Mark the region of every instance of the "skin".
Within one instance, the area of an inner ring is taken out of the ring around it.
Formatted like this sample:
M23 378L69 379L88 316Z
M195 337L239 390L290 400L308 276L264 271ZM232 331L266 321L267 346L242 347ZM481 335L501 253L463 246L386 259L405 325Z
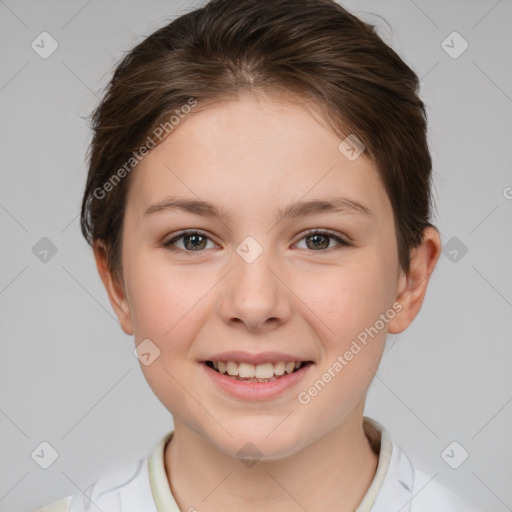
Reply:
M373 163L365 153L351 162L338 149L341 138L331 131L314 105L270 96L247 95L192 112L165 141L151 151L134 172L125 211L122 247L123 283L116 281L108 270L102 244L93 246L97 267L124 333L134 336L137 344L148 338L160 349L160 356L141 370L157 397L173 415L175 434L165 450L165 465L171 489L181 510L220 511L240 510L249 511L354 511L374 478L378 460L363 431L362 420L367 391L382 356L387 332L398 333L407 328L419 311L442 247L437 229L426 228L422 244L411 250L411 269L407 275L399 266L392 207ZM199 361L224 350L245 350L252 353L274 350L301 355L303 360L315 361L306 379L276 398L257 402L227 396L207 378ZM308 389L348 349L355 338L395 304L401 304L402 309L306 406L297 400L297 393ZM276 222L277 209L299 200L328 199L336 195L358 200L371 210L371 215L348 213L320 213ZM144 216L145 209L170 195L213 202L232 214L232 219L206 218L174 209ZM250 469L240 462L236 454L248 441L257 446L263 457ZM235 250L250 235L264 250L250 265ZM205 230L207 237L194 240L202 248L194 250L192 242L182 238L174 241L174 251L161 245L185 229ZM332 238L320 238L320 249L303 232L312 229L329 230L351 244L345 247Z

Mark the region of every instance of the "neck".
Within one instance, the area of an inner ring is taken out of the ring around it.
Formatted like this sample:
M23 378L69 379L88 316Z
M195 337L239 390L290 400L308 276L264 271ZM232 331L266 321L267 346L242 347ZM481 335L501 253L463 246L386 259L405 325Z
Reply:
M199 510L203 512L243 510L247 512L264 510L268 512L305 509L309 512L332 510L352 512L358 507L373 479L377 468L378 456L372 449L362 427L362 410L356 411L341 424L297 453L279 460L261 460L251 467L245 467L237 458L220 451L179 421L175 421L175 430L172 440L167 444L164 457L167 475L173 495L181 510Z

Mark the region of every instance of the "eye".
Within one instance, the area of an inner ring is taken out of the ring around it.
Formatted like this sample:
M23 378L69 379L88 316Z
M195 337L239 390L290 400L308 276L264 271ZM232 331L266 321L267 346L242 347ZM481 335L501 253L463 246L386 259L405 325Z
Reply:
M188 230L182 232L178 235L162 243L162 246L174 250L182 250L186 252L196 252L206 248L207 242L210 238L205 233L198 230ZM338 236L329 232L316 229L313 229L306 232L300 240L306 240L306 248L311 249L316 252L327 250L331 240L335 240L340 246L350 246L350 243ZM177 247L176 242L183 239L183 247ZM212 242L214 247L217 245Z
M182 232L177 236L167 241L163 242L162 246L175 250L181 249L187 252L192 252L199 251L205 248L206 240L210 240L203 232L196 230L190 230ZM184 248L175 248L174 246L176 242L181 239L183 239Z
M306 240L306 248L312 249L317 252L328 249L330 244L330 239L337 241L339 245L344 246L349 246L350 243L338 236L329 232L315 229L309 231L299 240ZM308 243L308 240L312 242Z

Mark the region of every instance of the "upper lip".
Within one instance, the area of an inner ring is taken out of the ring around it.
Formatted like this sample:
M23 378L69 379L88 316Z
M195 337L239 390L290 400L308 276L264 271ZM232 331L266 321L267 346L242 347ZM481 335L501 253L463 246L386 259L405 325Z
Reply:
M217 361L229 361L249 363L255 365L266 363L275 363L280 361L287 362L305 362L311 360L300 356L277 352L264 352L256 354L243 351L232 351L228 352L224 352L213 355L201 361L201 362L210 361L214 362Z

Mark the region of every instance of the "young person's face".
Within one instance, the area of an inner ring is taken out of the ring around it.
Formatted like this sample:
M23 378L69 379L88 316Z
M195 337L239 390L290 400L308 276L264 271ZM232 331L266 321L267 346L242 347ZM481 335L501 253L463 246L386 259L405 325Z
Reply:
M399 267L392 207L373 163L363 154L352 161L337 148L342 140L331 132L318 113L296 103L284 103L252 96L191 113L170 137L150 152L133 173L124 219L122 258L125 289L109 281L100 252L96 253L99 268L124 331L135 335L136 345L146 339L161 352L150 365L140 364L149 385L178 422L223 451L235 455L246 442L252 442L268 459L288 456L344 424L357 424L363 412L365 395L382 356L387 332L401 332L419 311L429 275L439 254L437 232L427 232L427 241L416 251L410 278ZM204 361L223 359L238 362L262 355L261 362L311 362L296 373L269 383L243 383L207 367ZM176 208L150 209L171 198L187 201L204 201L216 206L226 217L206 216ZM337 211L305 208L300 216L279 216L293 203L346 200L365 206L368 212L345 205ZM201 230L200 235L177 238L184 229ZM321 234L307 234L313 228ZM173 245L163 246L176 237Z

